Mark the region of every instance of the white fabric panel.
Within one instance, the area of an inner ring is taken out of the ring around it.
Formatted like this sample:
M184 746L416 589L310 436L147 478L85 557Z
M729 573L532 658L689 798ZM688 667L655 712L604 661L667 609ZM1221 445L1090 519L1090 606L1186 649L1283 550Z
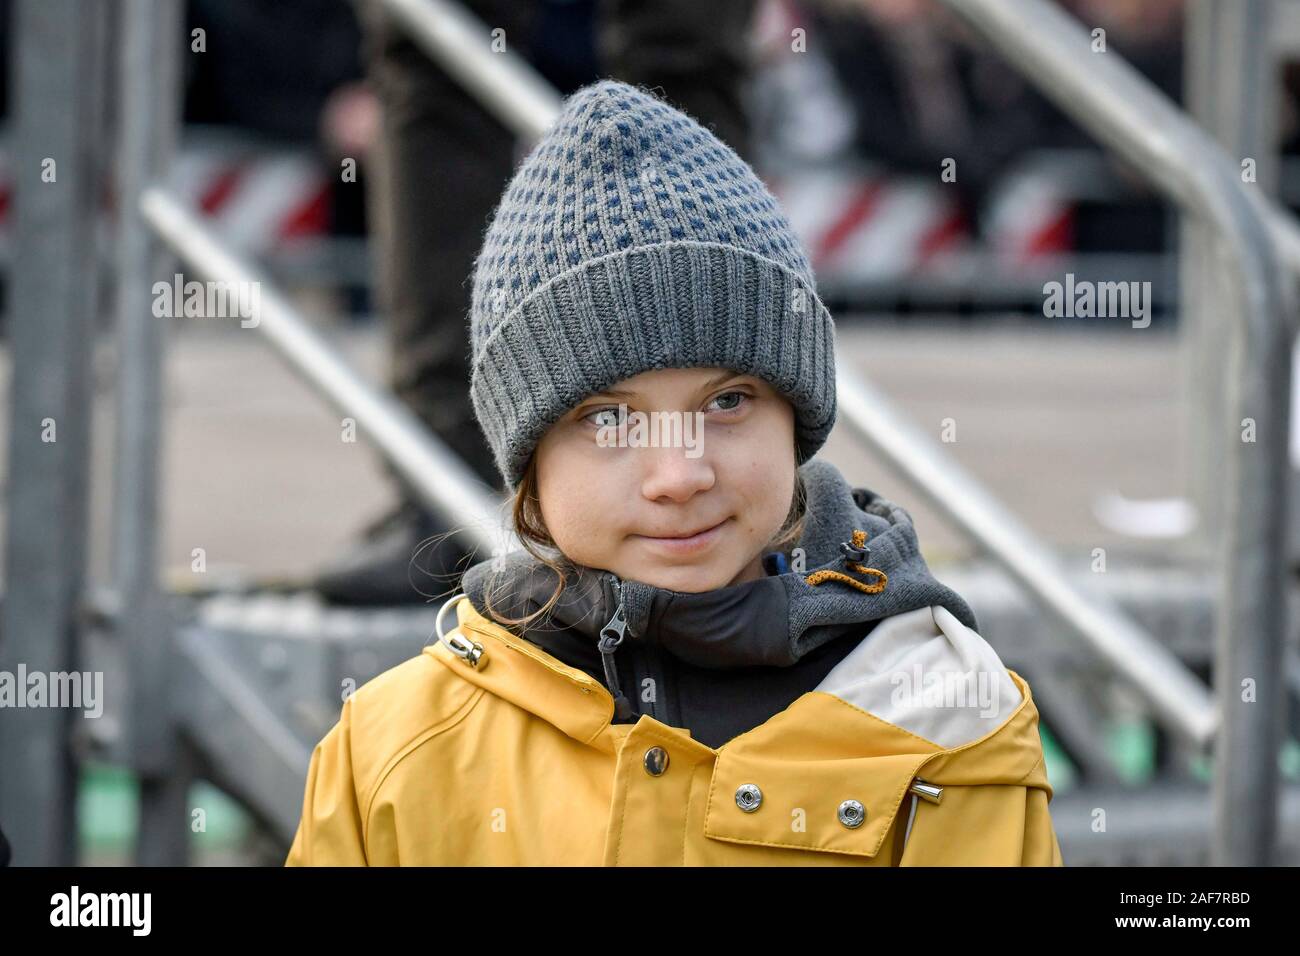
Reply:
M877 624L865 639L825 677L816 690L834 695L897 726L948 749L971 742L1000 727L1021 702L1021 694L995 651L979 634L960 623L946 608L937 605L889 617Z

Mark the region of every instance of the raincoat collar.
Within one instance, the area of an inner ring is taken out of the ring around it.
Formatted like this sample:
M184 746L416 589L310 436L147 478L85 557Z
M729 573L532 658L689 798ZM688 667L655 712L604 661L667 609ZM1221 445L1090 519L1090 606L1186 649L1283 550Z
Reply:
M480 653L473 665L455 654L436 637L422 652L439 660L470 683L533 714L584 744L612 751L612 742L606 739L614 713L614 701L610 693L600 682L580 669L568 665L478 612L465 595L451 599L458 619L457 629L465 639L478 646Z

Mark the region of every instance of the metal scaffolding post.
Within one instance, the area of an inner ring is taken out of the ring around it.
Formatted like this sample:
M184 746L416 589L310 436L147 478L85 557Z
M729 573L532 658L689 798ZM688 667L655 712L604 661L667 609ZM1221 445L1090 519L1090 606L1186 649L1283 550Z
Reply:
M0 626L0 668L13 674L71 675L79 666L76 636L83 607L87 530L93 348L98 284L94 226L101 196L95 158L102 131L106 25L104 5L73 0L22 0L15 8L16 159L14 164L17 216L11 279L10 337L13 362L3 617ZM15 865L72 865L77 856L76 762L72 749L76 721L94 719L75 706L57 706L8 708L0 722L0 817L12 846ZM105 695L121 692L112 678L101 685Z
M1230 5L1213 0L1194 0L1187 8L1184 30L1184 101L1190 114L1237 161L1254 160L1254 189L1275 198L1279 164L1274 138L1278 80L1270 69L1269 30L1273 9L1273 0L1238 0ZM1184 210L1180 217L1180 257L1179 332L1183 386L1184 427L1191 492L1199 517L1194 546L1196 559L1212 561L1215 545L1223 532L1227 459L1231 435L1211 426L1227 395L1223 345L1229 326L1230 292L1219 283L1213 231L1203 219Z
M1186 209L1179 218L1179 344L1184 443L1191 495L1199 516L1196 532L1186 544L1189 559L1222 575L1233 573L1221 558L1229 504L1229 467L1234 448L1241 445L1242 428L1222 428L1223 410L1231 405L1230 370L1223 349L1234 333L1232 284L1222 282L1222 251L1212 223ZM1196 0L1187 6L1184 28L1184 105L1194 120L1221 144L1233 164L1251 163L1239 172L1246 188L1275 201L1280 167L1276 138L1280 76L1270 42L1275 0ZM1295 510L1283 530L1290 536L1294 526ZM1294 549L1288 544L1283 553L1288 559ZM1287 434L1275 439L1287 445Z
M140 196L164 175L175 146L180 119L180 64L183 12L180 0L122 0L116 77L119 96L116 182L119 198L116 251L118 390L112 548L115 601L112 630L129 687L124 725L124 756L140 780L140 813L136 861L139 865L179 865L185 863L189 841L187 801L190 782L189 760L170 717L168 677L174 629L160 591L158 557L159 517L162 499L159 472L163 419L161 395L166 324L151 313L151 290L164 262L163 247L139 214Z

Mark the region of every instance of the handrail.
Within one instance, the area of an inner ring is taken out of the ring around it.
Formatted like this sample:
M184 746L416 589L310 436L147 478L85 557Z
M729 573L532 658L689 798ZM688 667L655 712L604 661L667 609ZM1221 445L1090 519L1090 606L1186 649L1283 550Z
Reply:
M1093 53L1089 34L1071 17L1045 0L943 0L944 4L1084 128L1121 155L1179 206L1204 218L1222 241L1239 310L1225 319L1236 334L1230 343L1229 412L1218 425L1238 434L1247 418L1254 422L1259 441L1238 441L1228 464L1229 499L1217 621L1216 698L1221 720L1215 766L1215 864L1260 865L1269 859L1276 827L1278 768L1284 689L1279 678L1285 614L1284 583L1291 355L1295 316L1294 290L1275 241L1282 220L1245 189L1236 166L1210 137L1138 72L1113 53ZM1242 701L1241 681L1254 681L1259 703Z
M515 543L499 517L499 502L467 464L416 418L407 407L369 383L350 368L253 266L225 247L208 226L163 189L152 186L143 192L140 207L144 218L168 246L199 274L213 281L258 284L260 303L253 327L267 338L287 365L342 412L356 419L360 432L373 441L421 497L450 526L463 527L466 534L490 555Z

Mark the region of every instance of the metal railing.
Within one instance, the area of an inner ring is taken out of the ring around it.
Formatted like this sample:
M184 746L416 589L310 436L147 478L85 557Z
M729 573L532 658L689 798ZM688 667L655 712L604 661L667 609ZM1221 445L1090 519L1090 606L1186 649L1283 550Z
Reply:
M1285 272L1278 238L1294 251L1294 228L1281 212L1266 214L1264 201L1244 188L1238 165L1173 103L1118 55L1093 52L1091 34L1056 6L1043 0L943 0L944 4L1085 129L1125 158L1172 201L1203 218L1220 238L1236 308L1230 316L1228 407L1218 427L1236 432L1253 420L1261 441L1237 441L1228 464L1229 505L1225 520L1215 670L1216 701L1220 719L1215 766L1215 838L1212 857L1217 864L1262 864L1268 861L1276 826L1279 751L1285 690L1280 676L1286 607L1284 585L1292 337L1295 325L1294 278ZM1258 700L1243 701L1241 682L1255 681Z
M857 438L894 471L938 513L980 545L1021 586L1073 632L1083 637L1094 652L1141 693L1162 723L1183 733L1196 747L1202 747L1213 738L1215 726L1207 687L1165 647L1156 641L1111 600L1095 590L1085 595L1067 576L1058 559L1017 518L949 457L936 441L913 426L893 406L887 396L861 378L841 367L838 372L839 400L846 424Z
M13 355L6 483L5 592L0 617L0 670L12 675L23 665L31 672L70 672L80 659L76 643L85 584L93 380L92 353L97 269L94 243L99 180L93 160L102 137L103 43L108 25L103 4L85 7L74 0L26 1L13 5L14 35L40 36L42 44L12 43L15 144L14 266L8 278L8 345ZM71 753L74 724L70 710L61 707L5 708L0 714L0 819L17 862L71 865L75 859L77 781ZM40 180L42 167L55 169L57 185Z

